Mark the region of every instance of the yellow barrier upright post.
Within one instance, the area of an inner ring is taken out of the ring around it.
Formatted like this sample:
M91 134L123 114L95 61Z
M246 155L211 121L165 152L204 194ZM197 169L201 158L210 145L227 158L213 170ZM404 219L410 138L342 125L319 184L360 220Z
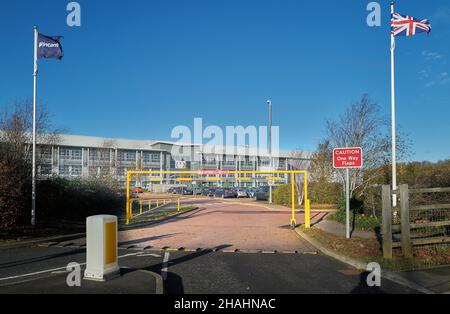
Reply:
M143 202L144 201L140 200L140 214L144 213L143 212Z
M309 229L311 225L310 222L311 217L310 206L310 202L308 196L308 187L307 189L308 181L308 175L306 171L304 174L304 185L305 203L304 201L305 207L305 228L308 229Z
M296 225L295 212L295 175L293 172L291 175L291 196L292 210L291 225L294 229Z
M126 224L129 225L130 221L130 175L127 171L126 180Z
M153 209L152 208L152 201L150 198L149 203L149 210Z
M159 206L159 200L156 200L156 208L160 207Z
M177 210L180 211L180 198L178 198L177 206Z

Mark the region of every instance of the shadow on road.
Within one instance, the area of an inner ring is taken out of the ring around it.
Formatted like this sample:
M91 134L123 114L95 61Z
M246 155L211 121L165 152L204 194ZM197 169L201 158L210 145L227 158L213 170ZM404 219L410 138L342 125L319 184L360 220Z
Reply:
M174 234L169 234L157 236L153 236L144 238L135 239L135 240L124 241L118 242L119 246L128 246L136 244L143 243L151 241L160 239L164 239L172 237L179 234L180 233L172 233Z
M379 288L381 287L369 287L367 284L367 277L370 273L366 271L360 274L360 279L359 284L349 293L354 294L386 294Z
M173 294L177 295L184 294L184 289L182 277L177 274L173 272L167 272L167 278L164 285L164 294ZM174 259L170 260L169 267L170 268L193 259L207 255L215 251L223 250L232 246L233 245L228 244L224 244L209 250L204 250L185 255ZM149 271L151 271L160 274L163 267L164 267L163 263L159 263L143 269Z
M18 266L49 260L56 258L65 257L78 254L85 253L86 249L78 249L62 253L54 254L26 259L0 264L0 269L3 269Z

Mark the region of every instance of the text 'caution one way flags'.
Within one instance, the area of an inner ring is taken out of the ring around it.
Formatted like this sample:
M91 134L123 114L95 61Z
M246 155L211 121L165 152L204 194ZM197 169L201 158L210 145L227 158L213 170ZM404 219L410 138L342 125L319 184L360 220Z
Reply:
M59 60L63 58L63 50L60 42L61 36L46 36L39 33L38 32L37 53L37 58L50 58L59 59Z

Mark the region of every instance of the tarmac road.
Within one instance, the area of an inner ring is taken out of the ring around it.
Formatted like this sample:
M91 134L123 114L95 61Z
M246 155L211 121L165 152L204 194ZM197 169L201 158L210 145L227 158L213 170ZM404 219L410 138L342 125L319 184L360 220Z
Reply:
M320 255L293 254L233 253L213 252L209 250L194 252L159 252L127 250L120 250L120 266L133 270L147 270L160 274L164 279L164 292L170 294L259 294L348 293L416 293L412 290L384 279L381 288L369 288L365 283L366 274L361 273L327 257ZM0 293L86 293L77 287L61 289L65 281L64 269L69 262L85 263L84 249L49 247L51 248L25 248L4 250L0 252ZM141 287L134 287L128 282L120 291L131 293L136 290L142 291ZM99 286L96 292L107 293L108 289ZM148 287L148 293L154 293L154 289Z
M290 215L288 211L269 210L260 206L231 204L230 202L203 200L200 205L201 209L143 228L127 230L119 233L120 249L120 266L132 270L146 270L162 275L165 292L171 294L244 294L248 293L263 294L294 293L414 293L414 291L384 279L381 288L370 288L366 286L365 275L337 261L317 253L316 249L300 238L289 226ZM65 267L72 262L80 263L84 270L85 255L84 238L73 241L42 244L38 247L4 249L0 250L0 293L77 293L77 288L60 288L65 282ZM321 219L324 215L314 214L313 222ZM127 287L118 290L132 292L134 287ZM299 213L297 219L300 224L303 218ZM149 293L155 293L154 289L148 288ZM139 293L147 290L137 289ZM104 289L105 293L112 290Z

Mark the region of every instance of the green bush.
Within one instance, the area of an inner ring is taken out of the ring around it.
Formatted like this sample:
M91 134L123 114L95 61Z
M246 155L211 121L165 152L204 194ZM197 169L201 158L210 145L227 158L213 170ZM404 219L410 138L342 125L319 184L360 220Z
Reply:
M274 203L280 205L291 206L292 204L291 189L291 185L282 185L275 188L272 193L272 199ZM295 202L297 205L298 201L298 194L296 191L295 196Z
M311 182L308 187L309 187L309 197L312 203L319 204L337 204L342 197L342 184L334 182L318 181L316 182Z
M88 179L84 180L78 179L69 180L55 177L51 179L39 182L37 188L37 220L46 222L64 220L79 222L84 222L87 216L102 214L108 214L117 215L122 207L122 199L112 180L98 179Z
M350 223L359 229L366 230L372 230L381 226L381 220L379 217L364 215L364 202L361 200L356 198L352 198L350 204ZM337 205L337 212L329 216L329 220L335 221L344 224L346 223L346 203L345 199L341 199Z

